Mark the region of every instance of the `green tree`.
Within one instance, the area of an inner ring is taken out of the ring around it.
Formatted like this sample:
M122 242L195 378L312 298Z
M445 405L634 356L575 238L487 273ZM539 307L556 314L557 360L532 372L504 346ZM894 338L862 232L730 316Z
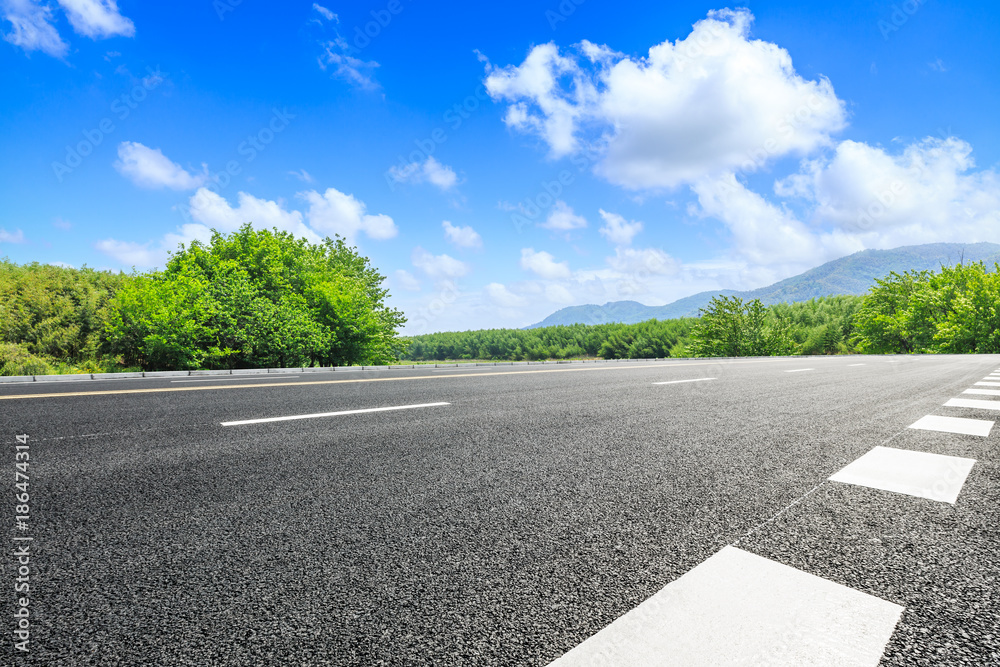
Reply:
M737 297L717 296L713 298L709 305L701 311L701 317L691 334L690 348L697 357L710 357L769 356L791 353L793 345L789 333L788 322L768 311L757 298L747 304Z
M163 273L135 278L129 289L121 291L111 304L106 330L110 348L147 368L278 367L316 365L377 364L395 360L405 347L395 330L406 321L402 313L384 305L389 292L381 286L385 278L340 237L315 244L278 230L255 230L248 224L228 236L215 232L208 244L196 241L172 254Z

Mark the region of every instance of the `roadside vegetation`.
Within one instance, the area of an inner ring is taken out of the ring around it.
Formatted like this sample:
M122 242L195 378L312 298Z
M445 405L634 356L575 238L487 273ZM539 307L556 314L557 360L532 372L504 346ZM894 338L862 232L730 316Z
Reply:
M385 306L384 277L341 239L312 244L281 231L255 231L248 225L230 235L215 234L207 245L197 242L172 254L163 271L130 275L36 264L18 265L0 259L0 376L155 370L320 366L473 360L504 361L599 358L610 359L882 353L1000 353L1000 265L961 264L936 271L889 273L862 296L832 296L791 304L765 305L719 295L697 317L626 324L553 326L527 330L497 329L400 337L396 331L406 322L402 313Z
M0 375L158 370L283 367L390 363L405 350L396 330L406 321L402 313L385 306L384 277L340 238L313 244L281 231L256 231L248 225L227 236L215 233L209 243L194 242L172 254L164 270L130 275L36 264L21 266L3 260L0 264Z

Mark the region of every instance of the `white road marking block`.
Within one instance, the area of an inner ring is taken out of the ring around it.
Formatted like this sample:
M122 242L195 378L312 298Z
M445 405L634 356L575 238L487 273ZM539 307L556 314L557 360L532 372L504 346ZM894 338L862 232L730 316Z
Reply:
M434 403L362 409L336 412L311 414L270 418L245 420L241 421L222 422L221 426L233 426L286 421L339 416L415 409L450 405L450 403L444 402Z
M867 365L863 363L859 363L857 364L851 364L848 366L853 367L863 366Z
M1000 390L982 389L968 389L963 391L963 394L978 395L1000 396Z
M1000 387L1000 382L989 382L981 381L975 383L975 386L983 386Z
M684 383L709 381L717 379L715 378L699 378L697 379L679 380L673 381L657 382L651 383L654 385L664 385Z
M954 504L976 460L929 453L889 448L878 446L829 478L833 481L883 490Z
M948 401L943 405L946 407L959 407L989 410L1000 410L1000 401L953 398Z
M787 370L783 372L790 373L803 372L815 370L811 368L803 368L805 369L801 369Z
M787 667L877 667L904 607L735 548L729 545L554 662L549 667L581 667L597 665L608 667L704 667L765 665Z
M995 421L927 415L908 427L920 430L927 430L960 434L988 437Z

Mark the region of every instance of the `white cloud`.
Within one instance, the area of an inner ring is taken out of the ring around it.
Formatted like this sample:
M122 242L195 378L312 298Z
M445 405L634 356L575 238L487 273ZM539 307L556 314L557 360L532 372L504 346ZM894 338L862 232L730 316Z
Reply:
M497 283L490 283L484 287L484 291L488 298L496 305L505 308L516 308L525 305L528 301L523 297L518 295L510 291L505 285Z
M207 168L202 174L193 175L166 157L160 149L152 149L140 143L125 141L120 144L117 151L119 159L113 164L119 172L141 187L152 188L168 188L176 190L186 190L198 188L208 180Z
M575 214L572 208L562 200L558 200L553 206L545 222L540 224L541 227L556 231L570 231L587 227L587 222L585 218Z
M542 278L549 279L564 279L572 276L567 262L556 262L554 258L550 253L543 251L536 252L533 248L524 248L521 252L521 256L520 265L522 269L530 271Z
M303 223L303 214L298 211L288 211L279 202L261 199L244 192L238 192L238 205L234 208L219 194L207 188L201 188L190 198L189 207L191 217L203 226L204 230L212 228L225 233L234 231L246 223L252 223L256 229L270 229L274 227L294 234L298 237L304 237L314 243L320 241L321 237ZM200 238L198 226L184 226L187 232L176 239L179 243L185 238Z
M674 275L679 271L680 265L676 260L662 250L653 248L637 249L617 247L615 256L607 258L608 264L615 270L624 274L629 274L642 277L653 275Z
M470 269L468 264L444 254L435 256L418 246L413 251L411 257L412 264L430 277L440 279L448 278L452 279L461 277L469 273Z
M121 15L115 0L57 0L67 15L72 26L77 33L94 39L116 36L132 37L135 33L134 25L131 20Z
M448 241L461 248L481 248L483 244L481 236L470 226L461 227L453 225L448 221L443 221L442 226Z
M854 141L843 141L831 156L804 162L799 173L776 182L775 191L779 196L801 198L808 204L813 226L830 230L829 234L849 239L854 248L886 248L919 243L994 241L1000 236L1000 175L993 169L973 171L972 146L952 136L946 139L928 138L906 147L894 156L881 148Z
M316 3L315 2L312 6L314 10L324 17L327 21L339 21L338 16L328 9Z
M326 70L332 67L332 75L364 90L375 90L380 87L374 79L374 71L379 67L379 63L372 61L365 61L350 55L351 48L344 38L338 36L335 40L326 42L322 44L323 51L318 60L321 69Z
M140 244L132 242L121 241L109 238L96 242L93 246L101 252L113 258L126 266L133 266L139 268L147 268L163 265L167 257L166 252L161 248L150 248L150 244Z
M545 287L545 296L550 302L561 305L571 304L576 300L574 296L565 286L557 284L550 284Z
M317 231L327 235L337 234L352 242L359 232L363 232L369 237L376 240L383 240L394 238L398 233L398 229L391 217L384 215L368 215L366 205L351 195L343 193L333 188L328 188L322 195L315 191L308 191L298 195L310 204L307 216L311 227Z
M654 45L645 58L632 58L586 42L578 46L579 54L562 55L553 43L534 47L520 67L488 68L486 86L493 99L510 102L505 120L509 127L541 136L555 157L577 153L585 142L604 145L596 154L596 171L613 183L632 189L672 187L735 170L753 171L774 159L789 154L803 154L830 143L830 134L845 127L845 110L828 80L808 81L796 74L788 52L774 44L748 37L753 18L748 9L715 11L696 25L686 39Z
M395 271L393 275L393 283L399 285L403 290L416 292L421 290L421 285L418 279L409 272L401 269Z
M51 22L52 10L48 5L42 5L32 0L3 0L2 5L3 18L11 24L12 30L3 34L4 39L27 52L39 50L51 56L60 58L66 55L68 46L62 39Z
M456 173L452 168L437 161L433 156L429 156L423 163L415 162L402 166L394 166L389 169L389 175L395 182L416 184L426 182L436 186L445 191L450 189L456 185L458 180Z
M13 243L18 244L27 242L21 229L17 229L14 233L9 233L5 228L0 228L0 243Z
M635 235L642 231L644 225L640 222L634 221L628 221L620 215L607 212L602 209L599 212L604 221L604 225L599 230L600 234L606 237L610 243L621 246L625 246L630 245Z

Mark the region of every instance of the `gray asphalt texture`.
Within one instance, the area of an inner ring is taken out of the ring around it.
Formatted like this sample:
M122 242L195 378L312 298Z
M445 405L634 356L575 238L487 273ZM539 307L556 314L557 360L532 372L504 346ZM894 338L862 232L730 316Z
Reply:
M0 387L0 395L217 386L194 391L0 400L5 484L13 485L14 434L28 433L31 447L32 652L19 655L6 640L0 654L22 665L545 665L729 544L907 607L881 665L1000 665L1000 479L997 430L988 438L913 431L905 427L927 414L996 419L977 410L940 407L1000 365L997 356L926 356L630 363L458 370L415 369L201 384L149 379ZM877 445L970 457L978 460L955 506L824 480ZM443 401L450 406L223 428L219 422ZM12 558L3 559L3 616L13 629ZM715 381L657 386L653 382L703 377ZM14 501L3 504L13 522Z

